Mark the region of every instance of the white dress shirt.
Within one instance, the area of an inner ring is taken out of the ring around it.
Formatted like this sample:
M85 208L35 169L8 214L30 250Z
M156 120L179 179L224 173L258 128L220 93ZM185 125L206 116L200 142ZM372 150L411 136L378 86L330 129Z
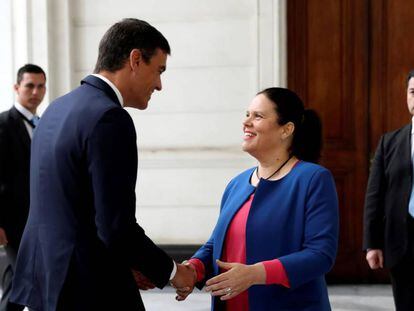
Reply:
M108 79L102 75L98 74L91 74L94 76L98 78L99 78L105 82L112 88L116 95L122 107L124 107L124 105L123 98L121 93L113 83Z
M33 128L32 126L27 120L30 120L35 116L27 109L18 102L17 101L14 105L15 108L27 119L23 119L24 123L30 137L31 139L33 135Z

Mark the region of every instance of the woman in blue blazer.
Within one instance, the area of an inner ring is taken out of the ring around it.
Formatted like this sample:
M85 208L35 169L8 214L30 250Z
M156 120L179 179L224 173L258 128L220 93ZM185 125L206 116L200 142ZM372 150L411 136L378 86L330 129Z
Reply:
M320 119L314 111L306 109L298 96L290 90L281 88L270 88L261 92L254 98L247 111L243 127L244 136L243 149L258 160L258 165L243 172L230 181L222 198L220 215L211 237L195 254L187 264L193 267L197 276L197 287L206 286L206 290L212 293L212 310L262 311L267 310L297 310L322 311L331 310L324 276L333 266L337 250L338 232L338 205L334 181L329 171L317 164L322 143ZM183 300L193 289L177 289L177 300Z

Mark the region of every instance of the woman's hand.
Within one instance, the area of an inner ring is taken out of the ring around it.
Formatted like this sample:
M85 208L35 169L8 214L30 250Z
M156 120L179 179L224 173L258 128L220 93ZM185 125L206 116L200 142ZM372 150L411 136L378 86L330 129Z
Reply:
M233 298L253 285L266 283L266 271L263 264L259 263L252 265L248 265L237 263L228 263L217 260L217 263L220 268L227 271L217 276L212 278L206 282L206 291L211 292L211 295L216 296L221 296L220 300L227 300Z

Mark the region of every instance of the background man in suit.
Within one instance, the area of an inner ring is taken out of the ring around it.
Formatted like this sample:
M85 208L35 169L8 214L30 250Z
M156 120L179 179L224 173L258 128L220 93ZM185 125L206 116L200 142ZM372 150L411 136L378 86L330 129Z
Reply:
M364 222L364 249L367 250L366 258L371 269L376 269L386 267L390 268L393 292L396 310L413 310L414 306L414 197L413 171L414 137L414 117L411 123L395 131L385 134L380 140L372 165L366 194ZM407 103L410 114L414 115L414 71L410 71L407 81Z
M39 311L66 310L145 310L131 270L138 270L161 289L170 281L177 287L184 287L194 282L195 274L190 267L176 263L147 237L135 218L135 189L137 169L136 135L132 119L123 107L146 109L152 93L162 89L161 75L166 69L166 62L170 49L168 42L160 32L146 22L135 19L125 19L109 28L99 44L99 53L94 75L87 76L78 88L51 103L43 115L32 142L31 172L30 181L31 207L18 256L11 300Z
M10 292L16 257L22 235L29 211L29 180L30 146L33 130L37 123L36 111L46 92L46 76L44 71L38 66L31 64L27 64L18 70L16 83L14 87L16 95L16 102L11 109L0 114L0 245L5 246L8 263L2 279L3 294L0 305L0 310L23 310L22 307L9 302Z

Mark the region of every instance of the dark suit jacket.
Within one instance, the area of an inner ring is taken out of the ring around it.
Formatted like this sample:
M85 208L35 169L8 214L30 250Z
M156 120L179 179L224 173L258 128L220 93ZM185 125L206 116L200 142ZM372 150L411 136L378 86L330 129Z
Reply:
M364 226L364 249L372 248L377 249L382 249L384 252L385 266L392 267L399 262L408 250L408 234L407 221L409 216L408 211L408 206L411 192L412 182L411 137L411 123L402 128L386 134L381 138L372 163L371 168L366 195L365 205Z
M102 79L88 75L77 89L54 101L48 108L35 132L32 143L31 174L31 201L30 212L18 256L11 300L37 310L55 311L63 285L73 290L59 303L72 306L72 310L145 310L130 269L138 269L159 287L166 286L173 267L172 259L154 244L146 235L135 219L135 189L137 166L136 134L131 117L120 105L113 90Z
M0 114L0 225L5 231L9 242L8 246L16 252L18 248L26 221L29 209L29 175L30 153L30 138L24 123L23 118L19 112L14 107Z

